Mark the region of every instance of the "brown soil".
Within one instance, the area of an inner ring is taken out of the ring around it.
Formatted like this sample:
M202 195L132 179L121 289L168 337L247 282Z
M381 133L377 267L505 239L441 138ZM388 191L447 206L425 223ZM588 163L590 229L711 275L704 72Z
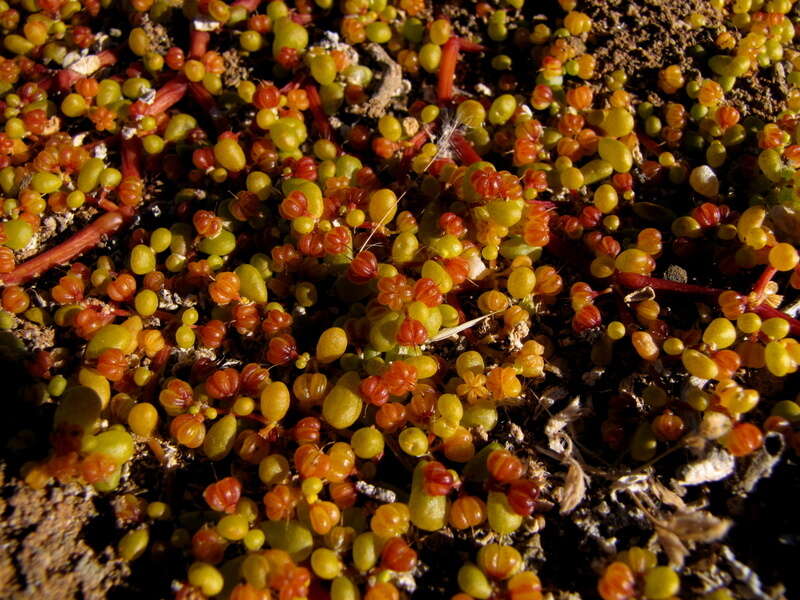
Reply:
M674 64L680 65L687 80L698 77L708 58L716 53L713 30L723 31L720 13L712 9L707 1L699 0L683 0L676 2L665 2L661 0L587 0L580 8L592 17L594 25L588 44L598 62L597 69L602 76L621 68L628 76L626 90L638 93L639 97L661 106L667 97L655 85L659 69ZM744 116L753 115L768 120L775 117L788 91L783 69L780 67L760 70L756 74L737 80L737 86L726 95ZM689 24L689 15L699 13L707 19L708 27L693 30ZM702 46L705 53L698 53L696 46Z
M91 488L77 485L56 486L43 490L33 490L23 485L16 479L4 480L4 474L0 471L0 597L12 599L29 599L83 598L89 600L106 598L109 590L122 582L129 573L127 565L115 558L115 550L109 545L113 538L96 506Z

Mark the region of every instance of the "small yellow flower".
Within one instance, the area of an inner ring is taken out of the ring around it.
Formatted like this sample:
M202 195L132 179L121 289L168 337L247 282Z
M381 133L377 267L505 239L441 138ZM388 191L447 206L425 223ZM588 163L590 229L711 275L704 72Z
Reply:
M457 395L466 399L469 404L474 404L489 397L489 392L485 385L486 381L486 377L481 374L477 374L470 372L466 372L463 378L465 382L461 384L456 388Z

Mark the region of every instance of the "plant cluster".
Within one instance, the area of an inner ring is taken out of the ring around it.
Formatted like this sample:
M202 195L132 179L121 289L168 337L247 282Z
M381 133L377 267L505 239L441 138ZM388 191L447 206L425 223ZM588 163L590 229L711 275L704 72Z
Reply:
M55 404L49 454L24 465L24 480L35 489L72 480L118 496L119 557L179 553L185 569L174 574L176 598L391 600L411 594L430 532L491 536L458 572L454 599L538 600L545 589L517 533L536 530L570 510L568 485L550 471L576 462L572 443L533 454L539 433L527 429L517 441L507 435L509 422L537 409L537 394L567 371L593 373L609 392L593 394L594 430L572 430L574 439L597 440L597 452L629 470L649 468L667 453L714 448L747 462L771 434L800 451L800 408L791 390L800 359L800 322L779 308L800 289L800 170L800 67L792 0L710 0L720 23L709 46L695 49L705 69L699 76L678 64L664 65L648 102L628 91L622 69L601 76L590 46L593 22L574 0L560 0L546 20L534 19L522 0L476 4L471 26L421 0L211 1L0 0L4 55L0 59L1 327L14 335L6 351L25 360L39 401ZM660 566L653 550L634 547L603 563L597 589L603 600L668 600L682 592L676 564ZM155 490L134 495L125 485L145 456L173 469L177 455L183 465L215 463L192 497L175 503ZM732 90L780 64L790 88L781 113L766 123L732 101ZM479 64L488 78L473 94L470 69ZM708 28L705 15L692 14L691 28ZM721 588L711 598L733 597Z

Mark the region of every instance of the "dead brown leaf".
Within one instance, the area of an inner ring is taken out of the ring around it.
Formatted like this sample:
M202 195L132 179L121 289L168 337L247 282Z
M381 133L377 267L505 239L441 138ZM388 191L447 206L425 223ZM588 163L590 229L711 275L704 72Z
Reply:
M683 566L685 559L689 552L687 548L676 534L669 530L660 526L656 526L658 541L668 558L671 565L678 568Z
M709 542L716 541L724 537L732 524L731 520L717 517L707 511L699 510L694 512L679 512L672 516L664 525L684 541L695 542Z
M568 459L569 466L566 477L560 502L560 514L568 514L578 506L585 496L586 488L586 476L580 464L573 458Z
M651 490L657 499L661 502L681 511L686 511L686 504L680 496L653 478L651 481Z

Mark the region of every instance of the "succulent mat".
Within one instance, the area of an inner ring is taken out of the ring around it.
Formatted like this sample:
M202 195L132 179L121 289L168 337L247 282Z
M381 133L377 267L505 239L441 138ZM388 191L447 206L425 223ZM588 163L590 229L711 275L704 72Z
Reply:
M800 253L800 22L794 0L450 0L0 0L0 378L4 384L0 466L0 598L308 600L574 600L773 599L798 597L800 404Z

